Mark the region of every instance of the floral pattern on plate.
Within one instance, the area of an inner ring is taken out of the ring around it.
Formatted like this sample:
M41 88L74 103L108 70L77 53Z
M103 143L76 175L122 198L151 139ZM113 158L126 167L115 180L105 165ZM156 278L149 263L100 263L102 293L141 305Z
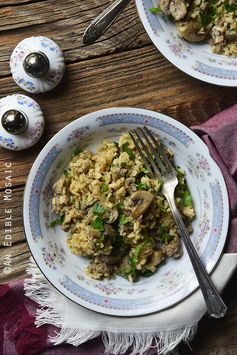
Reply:
M166 41L172 53L176 56L183 59L188 59L189 57L188 55L194 54L192 52L191 46L180 39L172 33L171 32L170 37Z
M177 33L176 28L172 21L168 21L161 13L155 14L148 10L153 7L159 7L159 0L136 0L136 3L139 14L146 31L157 48L171 63L184 72L200 80L219 85L237 87L237 58L229 58L229 57L212 53L211 46L207 43L198 43L191 44L182 39L177 37Z
M55 242L49 242L47 248L45 247L42 248L42 253L44 260L46 264L47 265L54 270L57 270L58 265L59 266L63 267L65 263L66 259L65 258L65 252L63 248L58 246L59 245Z
M206 177L211 175L210 166L207 158L202 155L203 154L198 153L197 152L195 156L189 156L187 161L187 165L189 172L195 176L198 179L205 181Z
M145 124L161 137L164 143L171 143L175 158L175 163L185 170L188 184L191 189L197 217L193 224L193 233L191 237L208 272L212 270L219 258L225 241L228 224L228 201L226 188L221 172L210 156L207 147L192 131L178 122L164 115L150 111L133 108L115 108L100 111L87 115L71 123L54 136L39 155L34 164L27 183L24 200L24 222L28 243L38 265L50 282L61 292L74 301L83 306L102 313L123 316L131 316L151 313L171 306L180 301L197 287L197 281L185 248L184 254L179 260L169 259L166 264L162 265L155 274L148 278L143 278L138 282L131 285L128 281L119 276L110 280L92 280L83 271L88 263L86 259L72 254L66 246L66 240L67 234L61 230L59 225L49 230L45 225L47 218L44 212L50 203L52 191L49 187L63 171L64 165L60 166L59 162L67 162L78 139L77 134L74 141L67 139L72 136L72 132L83 132L83 142L89 137L87 148L94 151L103 139L108 138L116 140L121 133ZM56 242L59 248L65 249L65 263L63 267L55 258L53 263L57 270L57 274L50 272L50 257L45 261L45 252L50 242Z

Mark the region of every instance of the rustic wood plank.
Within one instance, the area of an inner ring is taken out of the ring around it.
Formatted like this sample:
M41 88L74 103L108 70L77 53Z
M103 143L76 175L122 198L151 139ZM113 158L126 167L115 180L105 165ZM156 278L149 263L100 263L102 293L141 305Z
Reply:
M34 36L43 35L53 39L60 45L64 52L66 62L69 63L130 48L136 48L142 45L151 43L148 37L145 33L134 4L132 3L128 6L124 12L99 41L89 47L82 44L82 36L86 28L93 19L110 3L108 0L100 1L95 0L73 1L60 1L48 0L22 6L6 7L0 10L0 77L9 75L10 71L9 64L9 58L15 46L24 38L34 35Z
M0 14L1 32L7 31L9 30L27 27L40 24L42 23L45 24L71 18L76 17L83 11L83 3L86 3L82 1L76 5L75 1L69 0L66 2L62 0L55 1L53 0L48 1L43 1L26 4L22 7L20 3L19 6L13 6L5 7L1 9Z
M0 283L2 283L21 278L24 278L26 275L26 269L28 265L31 253L30 252L27 243L24 241L11 246L12 247L5 247L0 249Z
M24 4L32 2L32 0L19 0L21 1L15 0L4 0L0 2L0 8L6 7L9 6L14 6L19 5L17 6ZM38 0L34 0L36 1Z
M0 164L2 168L7 161L14 163L14 186L24 185L28 173L36 156L51 137L64 126L76 118L93 111L109 107L122 106L129 106L142 107L164 113L189 126L203 122L208 118L237 101L237 88L222 88L199 81L186 75L171 64L152 46L145 47L121 53L110 54L103 58L95 58L81 62L67 65L66 75L62 83L53 91L44 95L32 95L39 103L43 109L46 120L46 128L43 137L31 151L29 155L24 152L13 152L0 148ZM13 81L7 77L0 79L0 97L17 92L25 93L18 88ZM1 167L0 172L0 189L4 188L5 173Z
M230 281L223 293L223 298L229 308L225 317L221 319L214 319L210 317L206 316L201 320L198 327L198 331L194 339L190 344L190 347L183 344L179 347L179 351L181 355L189 355L193 354L198 355L236 355L237 351L237 326L236 328L237 320L237 271Z

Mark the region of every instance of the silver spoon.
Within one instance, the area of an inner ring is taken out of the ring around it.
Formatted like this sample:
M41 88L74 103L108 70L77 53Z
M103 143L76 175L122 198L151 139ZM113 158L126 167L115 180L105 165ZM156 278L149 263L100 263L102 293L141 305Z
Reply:
M112 4L106 9L96 18L95 18L85 31L83 37L83 44L87 44L88 45L93 43L101 36L102 36L119 15L130 2L132 0L114 0L116 1Z

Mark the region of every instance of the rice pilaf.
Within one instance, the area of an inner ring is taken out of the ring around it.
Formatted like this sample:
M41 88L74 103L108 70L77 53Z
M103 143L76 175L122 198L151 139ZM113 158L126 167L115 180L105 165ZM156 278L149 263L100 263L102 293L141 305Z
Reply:
M123 276L132 282L138 280L141 275L146 276L152 275L167 257L178 258L182 255L182 249L176 225L174 221L168 204L161 192L162 181L151 179L128 134L123 134L120 138L118 143L107 140L103 141L95 154L86 150L75 153L63 175L54 185L54 196L52 202L53 212L60 216L59 223L53 221L51 225L61 224L62 229L68 233L67 244L73 254L90 257L90 263L85 271L91 278L98 279L110 278L117 274ZM180 168L176 167L179 182L176 192L176 203L190 232L192 231L191 222L195 215L191 196L185 180L185 174ZM171 151L167 149L167 154L172 162L173 156Z
M212 47L212 51L218 54L222 54L235 57L237 56L237 2L234 0L225 1L227 0L208 1L202 0L194 0L194 9L191 13L191 17L199 16L201 19L202 27L200 31L204 31L209 32L210 39L209 41ZM205 10L207 15L205 20Z
M209 42L214 53L221 54L228 56L237 57L237 4L236 0L160 0L158 8L151 8L151 12L158 13L163 12L169 19L175 23L177 31L180 37L192 43L196 43L205 41Z

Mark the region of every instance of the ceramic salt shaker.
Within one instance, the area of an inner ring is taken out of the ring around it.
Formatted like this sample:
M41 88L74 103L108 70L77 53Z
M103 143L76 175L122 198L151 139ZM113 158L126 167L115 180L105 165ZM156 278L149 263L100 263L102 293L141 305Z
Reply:
M23 40L16 46L12 53L10 60L10 66L13 78L17 85L26 91L33 93L41 93L49 91L56 87L63 77L65 69L65 64L63 54L61 48L52 40L43 36L38 36L36 37L30 37Z
M14 151L27 149L35 144L40 138L43 132L45 123L42 111L38 103L29 97L24 95L19 94L15 94L0 99L0 146L10 150L14 150Z

